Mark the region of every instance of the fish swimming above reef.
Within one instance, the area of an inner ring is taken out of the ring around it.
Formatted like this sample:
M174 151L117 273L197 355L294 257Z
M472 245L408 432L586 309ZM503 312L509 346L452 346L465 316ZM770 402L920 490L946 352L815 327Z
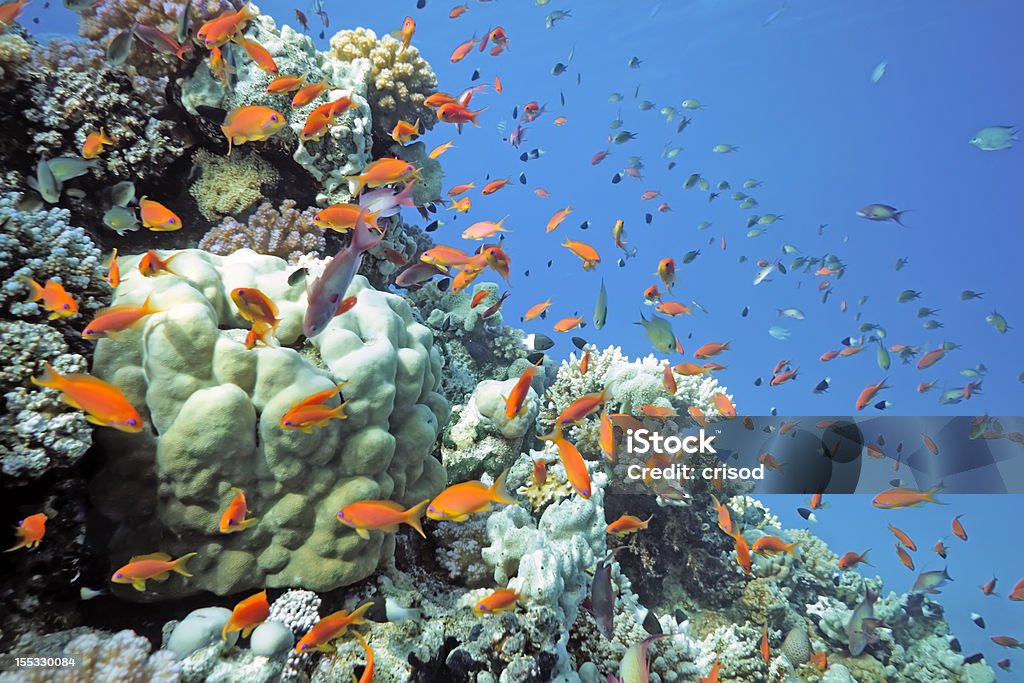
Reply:
M1014 126L992 126L981 129L969 142L980 150L985 151L995 151L1011 149L1013 142L1018 140L1018 129Z

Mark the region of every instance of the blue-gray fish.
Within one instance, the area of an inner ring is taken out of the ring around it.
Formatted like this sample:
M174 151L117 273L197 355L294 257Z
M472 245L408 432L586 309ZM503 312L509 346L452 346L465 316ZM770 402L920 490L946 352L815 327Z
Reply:
M884 76L886 72L887 66L887 62L882 60L873 70L870 79L872 83L878 83Z
M652 313L652 317L650 320L646 319L641 311L641 321L633 323L643 326L645 334L656 350L665 353L671 353L675 351L676 338L668 321Z
M985 321L1001 334L1005 334L1010 327L1004 317L996 311L994 310L985 317Z
M122 207L126 206L134 200L135 196L135 186L133 182L129 181L121 181L112 186L107 189L110 199L110 204Z
M954 580L949 575L946 567L942 570L930 571L923 572L919 574L911 589L911 593L921 593L938 594L941 587L948 581Z
M805 315L801 309L793 307L789 308L776 309L780 317L785 317L797 320L805 320Z
M100 166L95 160L85 159L75 156L61 156L48 161L47 164L54 177L58 182L62 183L66 181L86 174L91 169Z
M364 220L365 210L357 219L350 245L341 248L326 266L321 276L312 282L307 289L307 307L303 323L303 331L306 337L312 337L322 332L336 315L339 306L344 299L346 292L361 264L363 253L377 245L383 238L383 234L376 234Z
M784 327L778 326L771 326L768 331L769 335L778 340L783 340L787 339L790 335L790 331Z
M139 229L139 223L133 210L120 206L113 206L103 215L103 221L106 226L118 233L118 235L124 235L125 232L135 231Z
M889 205L876 203L864 206L856 211L856 215L869 220L880 222L892 221L902 226L907 227L900 220L901 216L910 210L901 210Z
M605 324L607 315L607 293L604 282L602 277L601 284L596 303L593 315L593 321L594 325L598 330L602 329Z
M992 126L980 130L969 142L980 150L987 151L996 151L1008 149L1012 148L1012 142L1018 140L1017 134L1018 132L1017 128L1012 126Z
M859 656L867 646L869 634L869 629L864 621L874 619L874 605L878 598L878 593L868 590L865 599L856 606L846 626L849 652L853 656Z
M61 184L55 177L45 157L37 163L37 173L35 177L35 188L47 203L55 203L60 200Z
M133 43L134 25L114 36L108 45L106 53L106 58L108 62L116 66L124 63L130 55Z
M609 562L602 560L597 563L591 587L590 604L591 612L599 631L606 639L611 640L614 634L614 626L615 590L612 584L612 565L609 557Z

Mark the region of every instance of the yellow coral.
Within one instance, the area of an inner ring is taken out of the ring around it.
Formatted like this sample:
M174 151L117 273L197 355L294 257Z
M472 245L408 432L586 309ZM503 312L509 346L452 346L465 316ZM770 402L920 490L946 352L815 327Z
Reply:
M190 193L195 199L200 212L211 221L218 220L223 216L241 213L261 199L263 186L275 184L280 177L274 168L255 154L237 153L230 157L209 154L204 150L200 150L193 157L193 165L200 169L200 175L190 188Z
M426 129L432 128L436 120L432 111L423 105L424 99L437 89L437 79L429 63L421 57L418 49L413 46L404 49L400 41L388 35L378 39L373 30L358 28L353 30L343 30L333 36L330 41L331 49L338 59L349 62L363 57L370 62L370 81L367 96L370 103L378 133L389 134L399 119L412 123L419 118Z
M31 54L31 45L21 36L14 33L0 35L0 79L4 76L6 72L5 68L9 68L27 60Z

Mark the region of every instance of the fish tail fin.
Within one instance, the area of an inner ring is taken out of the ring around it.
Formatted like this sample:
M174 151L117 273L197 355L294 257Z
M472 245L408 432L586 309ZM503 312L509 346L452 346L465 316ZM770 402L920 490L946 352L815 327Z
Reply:
M197 555L196 551L182 556L173 562L172 570L184 576L189 577L194 576L188 572L186 564L188 560Z
M329 412L332 419L347 419L347 415L344 410L346 405L347 405L348 401L345 401Z
M17 544L3 551L5 553L12 552L19 549L27 546L30 542L26 538L22 538Z
M867 556L870 551L870 548L864 551L860 556L860 562L869 566L874 566L867 560Z
M356 221L351 244L351 249L360 254L367 251L377 245L383 238L383 231L375 235L371 225L365 220L366 213L364 208L357 217Z
M350 615L350 625L358 625L366 623L363 616L369 608L373 606L374 602L368 602L355 609Z
M233 627L234 625L230 619L223 625L222 631L222 640L226 641L228 633L229 633L239 629Z
M44 289L41 285L31 278L24 276L18 276L18 280L22 281L29 289L29 298L25 300L28 303L38 301L42 298Z
M538 435L537 438L544 441L556 442L562 438L562 426L561 422L556 421L555 425L552 432L546 435Z
M366 179L365 175L355 175L351 176L346 176L347 180L356 182L356 186L352 193L352 197L359 195L364 188L366 184Z
M185 42L181 43L178 49L174 53L179 60L184 61L184 54L190 49L191 45L187 40Z
M394 196L393 200L398 204L410 207L414 207L415 205L413 198L413 189L417 180L414 180L406 185L403 190ZM371 216L375 218L377 214L371 214L368 218Z
M491 498L492 502L498 502L508 504L516 504L518 501L512 498L506 487L506 479L509 470L506 468L498 477L490 488Z
M901 216L909 211L909 209L897 211L893 214L893 219L895 222L903 227L909 227L901 221Z
M407 510L405 514L404 522L418 532L421 536L425 538L425 534L422 527L422 517L425 509L429 502L429 498Z
M800 559L798 555L794 552L794 548L798 545L797 542L793 542L789 544L784 544L784 548L787 553L796 559Z
M488 109L488 106L470 114L469 117L470 122L475 126L479 128L480 126L476 119L482 113Z
M945 488L943 482L939 482L936 486L932 487L926 491L924 495L924 499L928 502L939 504L948 504L942 502L935 498L936 494Z
M32 383L40 386L52 388L59 388L62 378L48 361L45 361L43 373L38 377L33 376L31 379Z
M99 137L100 141L104 144L112 144L113 140L108 136L103 127L101 127L99 131Z

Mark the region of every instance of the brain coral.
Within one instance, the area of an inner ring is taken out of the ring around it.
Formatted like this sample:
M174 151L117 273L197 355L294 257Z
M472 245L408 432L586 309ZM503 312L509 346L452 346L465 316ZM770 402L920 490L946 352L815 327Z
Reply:
M389 35L378 38L371 29L359 28L337 32L330 40L331 54L341 61L350 62L364 57L370 64L370 79L367 95L374 117L374 129L380 135L389 135L399 119L412 123L419 119L426 129L432 128L436 120L432 111L423 105L424 99L437 89L437 79L430 65L421 57L418 49L413 46L404 49L400 41Z
M359 303L309 343L298 345L306 303L302 283L288 284L290 269L283 260L245 250L223 257L188 249L174 260L176 274L144 279L137 271L138 256L122 258L124 278L116 293L116 302L137 302L152 294L152 304L165 310L117 340L100 340L94 357L93 374L118 385L147 418L147 429L136 435L101 428L95 436L112 457L93 481L94 500L100 511L119 525L110 548L112 568L136 554L198 552L189 566L195 577L150 584L146 593L124 590L132 599L163 599L207 590L222 595L258 587L299 587L322 592L364 579L393 552L394 538L374 531L366 542L336 521L338 509L360 499L392 499L409 506L433 496L445 485L445 469L430 455L441 425L448 419L448 404L438 393L441 362L429 330L415 321L409 305L398 296L370 288L358 275L348 291ZM246 325L229 298L230 289L255 286L272 298L279 308L278 345L247 350L242 342ZM280 428L281 416L301 399L344 382L348 417L307 433ZM240 533L220 535L217 522L230 499L232 485L243 490L257 524Z

